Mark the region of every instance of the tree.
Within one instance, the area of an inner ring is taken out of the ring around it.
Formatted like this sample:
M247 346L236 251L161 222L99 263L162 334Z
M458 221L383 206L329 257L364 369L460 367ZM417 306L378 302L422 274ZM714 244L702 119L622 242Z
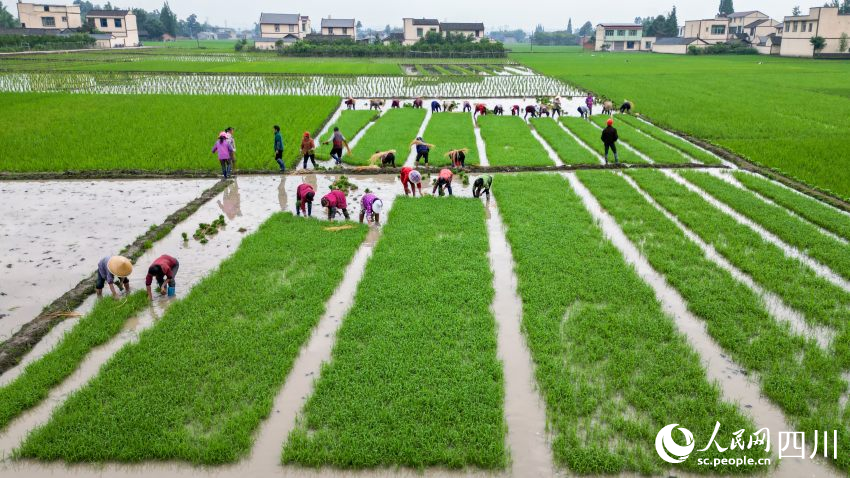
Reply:
M582 36L593 36L594 29L592 24L589 20L583 24L581 28L579 29L578 34Z
M568 22L566 33L571 35L573 32L572 19L570 18L569 17Z
M160 19L155 17L149 17L145 24L145 28L150 38L158 38L162 37L164 33L166 33L165 27Z
M104 5L103 10L115 10L115 9L110 2L108 2Z
M792 10L792 16L800 16L802 12L800 6L795 6Z
M164 32L176 37L178 24L176 16L171 9L167 1L163 5L161 12L160 10L159 18L164 30Z
M194 36L201 31L201 26L197 19L197 14L191 14L186 20L185 25L189 36Z
M534 32L535 35L539 33L543 33L545 31L542 25L543 24L538 24L535 29Z
M810 39L810 42L814 48L815 54L820 53L826 46L826 41L823 37L819 36L815 36Z
M839 39L839 52L842 53L846 53L848 49L848 35L846 32L842 33Z
M666 37L674 37L678 36L679 31L678 27L677 10L676 6L674 5L666 20L665 30L664 32Z
M727 16L735 12L734 11L733 0L721 0L719 8L719 16Z
M15 28L20 27L18 20L8 11L5 5L0 0L0 27L5 28Z
M82 0L75 0L72 4L80 6L81 18L84 24L86 22L86 17L89 11L94 10L95 6L91 2Z
M137 26L141 29L146 29L146 25L149 18L148 12L143 9L139 8L133 8L132 13L136 16Z

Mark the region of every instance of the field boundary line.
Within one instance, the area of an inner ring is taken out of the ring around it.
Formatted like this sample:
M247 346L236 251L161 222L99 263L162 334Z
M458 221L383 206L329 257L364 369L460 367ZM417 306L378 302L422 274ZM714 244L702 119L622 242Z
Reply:
M658 164L642 152L637 149L624 140L619 140L618 143L620 145L624 148L632 152L645 161L650 164ZM597 130L601 131L604 129L595 123L594 124L591 120L590 124L592 124Z
M606 163L603 156L587 144L571 131L560 121L556 121L556 124L575 141L581 146L592 153L598 160L601 165L606 165Z
M486 143L483 138L480 128L477 123L474 113L471 115L471 120L473 124L473 132L475 137L476 147L478 149L479 165L483 167L489 167L489 159L487 155L486 147Z
M417 133L416 137L424 137L425 132L433 114L432 110L430 108L426 108L426 113L422 123ZM410 145L407 158L403 166L409 167L413 167L415 163L416 155L416 148Z
M527 122L529 128L532 135L541 145L546 151L550 158L557 167L564 166L564 163L558 154L551 146L539 133L531 122Z

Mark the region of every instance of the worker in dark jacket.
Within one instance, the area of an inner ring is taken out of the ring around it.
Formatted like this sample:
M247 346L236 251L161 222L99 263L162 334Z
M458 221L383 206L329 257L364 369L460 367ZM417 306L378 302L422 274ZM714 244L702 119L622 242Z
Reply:
M490 197L490 191L492 187L493 181L493 177L490 175L484 175L476 179L473 186L473 197L478 198L485 194L486 194L489 201Z
M613 126L614 120L610 118L607 122L607 127L602 131L601 138L605 148L605 160L607 165L609 150L613 151L616 165L618 162L618 154L617 152L616 143L619 139L617 130Z
M630 113L632 108L632 103L628 100L624 100L624 102L621 106L619 111L622 114Z
M442 110L442 106L440 102L436 100L433 100L431 104L431 109L432 113L436 113L441 111Z
M415 162L418 167L420 160L424 159L425 167L429 167L429 154L431 149L434 148L434 145L425 142L422 137L418 137L413 141L411 142L411 146L415 146L416 152Z

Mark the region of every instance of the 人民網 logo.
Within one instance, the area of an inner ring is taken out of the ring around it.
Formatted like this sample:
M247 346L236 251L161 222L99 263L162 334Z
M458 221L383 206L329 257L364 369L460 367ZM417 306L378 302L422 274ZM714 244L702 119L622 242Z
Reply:
M693 435L690 431L675 424L665 426L658 432L655 443L657 454L665 461L672 464L682 463L688 458L695 448L695 441ZM680 445L673 439L673 431L678 429L685 438L685 445Z

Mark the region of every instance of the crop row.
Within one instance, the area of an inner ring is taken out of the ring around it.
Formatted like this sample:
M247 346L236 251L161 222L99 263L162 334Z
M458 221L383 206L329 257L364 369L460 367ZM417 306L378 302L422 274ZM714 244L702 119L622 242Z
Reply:
M335 123L330 125L326 133L316 141L316 155L322 159L330 159L331 144L322 146L320 142L329 141L334 133L333 129L337 127L349 143L350 141L371 122L379 118L378 113L373 110L346 110L341 112L340 116Z
M519 116L484 116L477 119L481 132L482 137L485 141L487 157L490 165L495 166L553 166L553 162L546 151L540 143L532 134L527 124Z
M540 135L554 150L565 164L599 164L599 159L590 151L583 146L561 128L556 121L546 118L532 118L531 123L536 130Z
M563 117L561 120L563 125L567 127L572 133L602 156L605 157L605 149L601 139L601 130L596 127L591 123L582 119L573 117ZM618 144L619 162L631 164L646 162L636 154ZM608 163L614 163L614 155L612 151L608 157Z
M423 139L427 142L435 146L430 154L430 164L436 166L451 164L451 160L445 155L448 151L460 149L468 149L466 156L466 164L477 166L480 162L474 131L473 121L469 114L457 113L440 113L432 116L426 129Z
M401 167L407 159L411 151L411 143L416 137L426 116L426 111L422 109L403 108L405 109L394 109L387 112L370 128L353 149L351 155L346 157L345 161L350 164L359 165L366 165L370 157L377 151L396 150L396 165Z
M403 466L421 468L430 466L500 468L506 465L503 376L501 364L496 356L496 327L490 308L493 296L492 281L487 255L489 249L483 204L475 200L427 198L423 200L397 199L356 294L355 304L338 333L332 361L324 368L297 428L291 435L283 453L283 462L314 466L327 465L360 468Z
M691 161L686 157L681 152L650 136L645 135L627 123L617 121L615 126L618 130L620 143L625 143L657 163L678 164L687 163ZM593 117L593 121L601 127L605 127L605 124L609 117L600 115ZM621 116L627 115L618 115L617 120Z
M717 386L709 383L699 358L661 309L651 288L643 282L608 240L563 178L547 175L517 177L501 177L495 192L508 229L506 233L514 254L523 308L523 325L537 369L537 379L545 399L554 439L553 446L556 461L580 474L612 474L631 471L655 475L667 467L657 456L653 445L660 427L677 422L697 436L710 437L718 420L728 430L753 429L752 423L732 404L723 402ZM755 456L756 450L729 452L723 455L712 449L702 457L741 455ZM701 470L694 459L676 466L686 470Z
M96 378L66 401L54 414L49 423L30 434L17 453L21 456L46 460L128 462L175 459L211 464L234 461L249 451L256 427L271 412L272 402L300 350L324 310L325 304L341 279L343 270L366 235L365 226L329 233L321 222L298 220L290 214L276 214L244 241L238 251L212 274L195 286L186 298L172 305L155 327L142 334L138 343L122 349L104 366Z
M700 162L704 164L719 164L720 160L714 155L699 148L693 144L683 139L673 135L656 126L640 120L630 115L619 115L615 118L631 126L640 131L672 147L677 149Z

